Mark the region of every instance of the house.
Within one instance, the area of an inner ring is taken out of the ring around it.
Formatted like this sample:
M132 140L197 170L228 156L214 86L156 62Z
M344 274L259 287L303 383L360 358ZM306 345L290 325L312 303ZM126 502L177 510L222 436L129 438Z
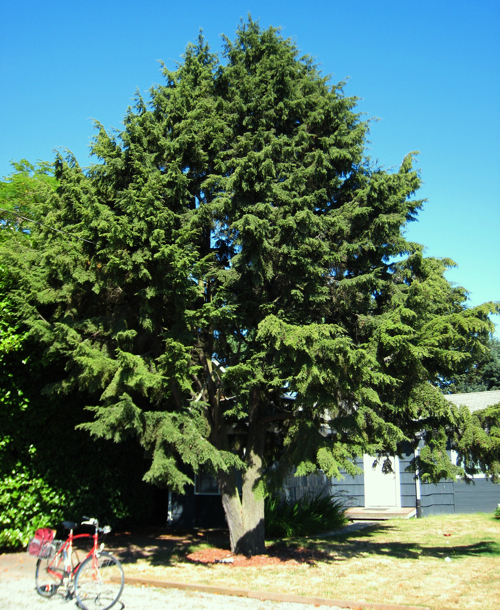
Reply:
M414 474L405 470L414 456L414 450L408 445L402 448L401 457L391 457L393 473L388 474L382 473L382 463L374 464L376 458L366 455L355 462L364 472L353 477L346 474L343 480L330 480L322 473L301 477L289 476L284 480L283 493L286 497L296 500L306 494L330 493L342 497L352 517L359 519L378 519L389 515L404 518L452 513L492 512L500 502L500 484L494 484L482 474L474 475L472 484L467 484L462 481L444 480L437 484L423 483L415 479ZM216 479L210 475L202 473L195 476L195 487L189 487L185 496L169 495L168 523L180 526L225 527L225 520ZM472 412L500 403L500 391L485 392L445 395L446 399L457 405L466 405ZM456 458L451 451L450 459Z
M354 477L346 475L344 480L332 482L332 493L344 495L347 499L346 505L361 508L365 511L354 510L350 512L360 518L365 513L373 519L374 512L393 510L397 514L397 509L415 509L411 511L400 511L405 516L414 516L418 509L418 516L427 516L439 514L456 513L493 512L500 502L500 484L494 484L482 474L473 475L473 483L467 484L460 480L443 480L437 484L425 483L415 480L414 475L405 470L415 455L410 445L403 446L402 457L391 457L394 473L384 475L380 463L373 468L374 458L366 455L357 460L357 465L363 469L363 473ZM491 391L448 395L443 396L457 406L465 405L473 412L500 403L500 391ZM450 452L450 459L456 459L454 452Z

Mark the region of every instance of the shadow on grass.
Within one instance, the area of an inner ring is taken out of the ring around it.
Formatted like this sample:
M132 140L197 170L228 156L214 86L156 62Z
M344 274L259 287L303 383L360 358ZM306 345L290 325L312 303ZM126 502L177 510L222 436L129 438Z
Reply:
M166 566L175 564L181 561L185 561L186 555L201 549L209 547L223 548L229 550L229 536L227 530L201 530L159 529L155 528L131 533L118 534L106 541L106 548L118 555L123 564L133 564L146 559L151 566Z
M403 541L391 541L379 539L378 534L387 533L398 529L386 523L373 525L351 533L341 534L332 539L326 540L320 537L313 540L304 541L304 546L329 552L335 560L344 560L368 555L398 558L402 559L439 558L451 557L455 558L478 557L500 557L500 544L494 540L488 539L468 544L443 544L434 545Z
M293 559L300 563L337 562L365 556L375 556L405 559L434 558L443 559L449 556L456 559L471 557L485 557L500 556L500 544L490 539L472 543L459 545L451 544L421 544L413 542L383 540L380 535L397 529L385 523L329 538L300 538L272 541L267 550L266 556L277 558L283 562ZM199 563L187 559L187 555L208 548L224 549L229 553L229 536L227 530L175 530L167 529L135 532L117 535L107 540L107 548L119 555L121 561L125 564L132 564L146 560L150 566L171 566L180 562Z

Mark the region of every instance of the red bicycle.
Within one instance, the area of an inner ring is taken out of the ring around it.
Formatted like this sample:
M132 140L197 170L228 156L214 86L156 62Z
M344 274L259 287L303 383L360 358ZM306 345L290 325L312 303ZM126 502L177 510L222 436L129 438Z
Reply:
M117 602L123 590L124 584L124 571L118 559L104 550L104 543L98 546L98 533L107 534L112 530L109 526L100 528L97 519L85 517L81 525L92 525L95 529L94 534L82 534L74 535L73 531L77 526L75 522L65 521L62 525L70 531L66 541L53 540L50 534L51 530L39 530L28 546L28 553L38 556L35 578L37 591L41 596L49 598L58 593L63 594L68 600L76 596L79 606L84 610L107 610ZM93 538L93 547L81 563L78 559L78 552L73 547L73 541L84 538Z

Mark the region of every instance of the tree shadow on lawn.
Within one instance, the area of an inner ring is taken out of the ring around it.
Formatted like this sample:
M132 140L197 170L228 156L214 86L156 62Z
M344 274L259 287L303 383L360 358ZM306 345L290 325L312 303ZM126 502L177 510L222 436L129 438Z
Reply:
M493 540L487 539L469 544L440 544L434 545L415 543L417 542L377 540L377 533L393 531L397 529L387 524L374 525L360 531L338 535L334 540L327 540L319 538L314 541L310 539L304 542L304 546L324 551L329 552L334 560L343 560L370 555L403 559L436 558L443 559L451 555L456 559L468 557L500 557L500 544Z
M402 541L389 541L377 539L377 534L397 529L386 524L374 525L351 533L347 532L326 540L320 537L300 538L274 541L268 546L266 556L274 563L284 563L294 559L296 563L337 562L369 555L402 559L434 558L443 559L449 556L454 558L500 556L500 544L490 539L470 544L454 545L441 544L433 545ZM145 559L150 566L169 566L182 562L194 564L214 565L210 562L187 558L187 556L210 548L223 550L226 555L230 555L228 530L176 530L155 528L132 533L118 534L107 540L107 548L116 553L124 564L134 564ZM236 562L236 565L252 565L256 562Z
M106 540L106 547L118 556L123 564L133 564L146 559L151 566L168 566L185 560L186 555L192 552L208 546L215 546L229 549L229 538L227 530L188 530L165 528L150 528L142 530L118 534Z

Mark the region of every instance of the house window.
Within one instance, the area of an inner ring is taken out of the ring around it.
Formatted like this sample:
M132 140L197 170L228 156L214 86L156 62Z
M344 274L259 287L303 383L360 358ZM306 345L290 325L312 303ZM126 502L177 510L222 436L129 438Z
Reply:
M220 491L216 477L212 474L204 472L200 472L195 474L195 495L220 495Z

